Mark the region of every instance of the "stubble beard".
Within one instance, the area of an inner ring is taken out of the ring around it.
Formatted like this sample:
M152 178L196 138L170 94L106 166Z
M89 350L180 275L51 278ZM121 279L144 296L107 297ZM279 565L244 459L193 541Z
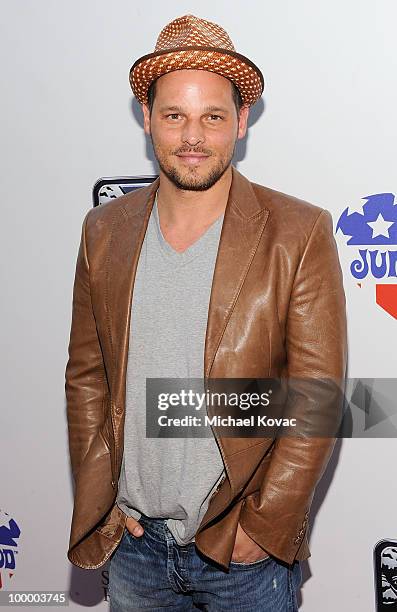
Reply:
M170 164L165 161L165 157L158 149L152 139L153 150L158 163L161 170L176 187L178 189L189 191L206 191L216 184L230 166L233 158L235 146L229 156L220 158L216 166L212 168L204 175L199 175L200 169L193 167L184 171L179 170L177 167Z

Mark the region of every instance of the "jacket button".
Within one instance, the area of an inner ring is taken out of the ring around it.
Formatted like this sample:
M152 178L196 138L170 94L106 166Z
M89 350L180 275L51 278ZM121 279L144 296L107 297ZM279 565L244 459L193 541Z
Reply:
M117 412L115 413L120 415L122 412L122 408L119 406L117 406L115 411Z

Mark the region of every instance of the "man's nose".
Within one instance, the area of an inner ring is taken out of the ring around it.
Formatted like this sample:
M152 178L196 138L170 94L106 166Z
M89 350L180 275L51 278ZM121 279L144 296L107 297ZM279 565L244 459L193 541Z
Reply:
M204 142L205 138L203 126L199 120L195 120L189 119L185 123L181 137L182 137L183 142L187 142L190 146L194 146L201 142Z

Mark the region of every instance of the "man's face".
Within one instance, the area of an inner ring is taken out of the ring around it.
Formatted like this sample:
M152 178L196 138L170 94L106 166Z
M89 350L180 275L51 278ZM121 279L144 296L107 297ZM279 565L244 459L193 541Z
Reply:
M178 70L161 76L156 83L156 94L150 118L148 105L142 104L144 116L144 130L151 138L155 155L161 170L179 189L198 191L207 190L217 182L231 164L237 139L243 138L246 132L249 107L243 105L238 117L232 94L232 85L229 80L217 74L204 70Z

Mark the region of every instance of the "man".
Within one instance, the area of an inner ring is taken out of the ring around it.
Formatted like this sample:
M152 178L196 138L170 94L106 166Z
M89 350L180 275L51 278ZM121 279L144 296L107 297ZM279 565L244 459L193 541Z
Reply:
M96 569L110 559L109 584L111 610L227 610L272 611L297 610L296 594L301 580L300 562L310 556L307 539L309 511L315 488L327 465L335 440L333 436L222 437L215 426L210 438L146 438L145 381L152 378L259 379L282 376L294 380L343 382L346 360L345 300L341 273L329 211L249 181L231 165L236 142L246 135L249 110L264 90L261 70L236 50L226 32L216 24L188 14L171 22L160 33L154 53L141 57L130 70L130 84L143 109L145 132L151 137L160 175L151 185L89 211L84 219L76 269L66 385L70 454L76 488L68 558L80 568ZM301 415L318 414L335 423L340 410L338 395L322 390L317 396L296 384L292 409Z

